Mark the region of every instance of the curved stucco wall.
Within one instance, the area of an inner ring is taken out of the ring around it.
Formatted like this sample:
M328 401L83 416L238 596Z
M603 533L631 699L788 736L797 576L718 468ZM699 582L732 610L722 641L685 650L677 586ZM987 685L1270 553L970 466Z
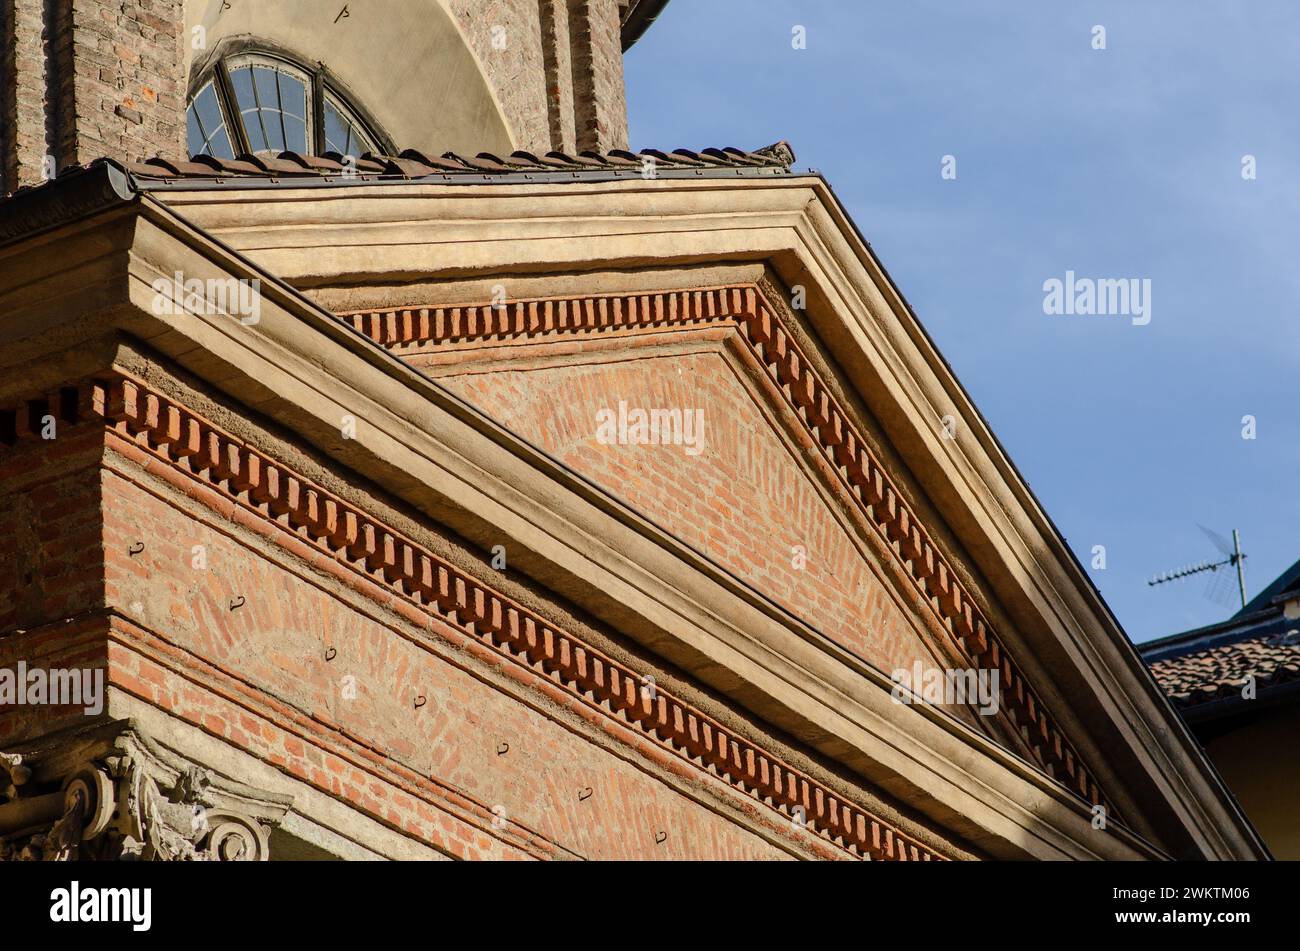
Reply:
M399 148L411 147L439 154L444 151L509 153L514 146L509 124L480 65L455 22L439 0L346 0L348 16L335 19L345 7L344 0L331 4L309 0L186 0L186 38L191 41L199 24L206 30L206 48L197 50L187 41L186 75L224 40L247 38L266 42L292 53L305 62L322 62L343 85L358 106L369 113Z

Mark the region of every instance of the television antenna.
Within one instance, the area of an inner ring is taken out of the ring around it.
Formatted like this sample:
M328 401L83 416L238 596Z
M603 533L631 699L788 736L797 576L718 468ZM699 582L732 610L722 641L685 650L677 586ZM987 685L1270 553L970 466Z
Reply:
M1221 603L1225 600L1222 581L1228 575L1219 573L1220 569L1235 568L1238 591L1242 608L1246 606L1247 600L1244 576L1244 561L1247 556L1241 549L1239 532L1234 528L1231 542L1219 534L1203 526L1197 525L1224 557L1217 561L1202 561L1157 575L1147 582L1150 587L1184 579L1191 576L1210 572L1213 576L1206 596Z

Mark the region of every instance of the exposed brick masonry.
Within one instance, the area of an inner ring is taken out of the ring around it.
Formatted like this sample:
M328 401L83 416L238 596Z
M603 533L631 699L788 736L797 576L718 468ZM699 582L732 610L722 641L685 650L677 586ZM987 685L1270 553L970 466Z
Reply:
M0 125L4 128L0 173L5 191L41 181L46 173L45 156L52 156L55 172L105 156L132 163L156 154L175 159L184 153L185 100L182 51L184 18L182 0L0 0L5 12L0 40Z
M179 157L184 151L185 81L181 70L184 15L182 0L56 0L59 80L58 165L82 164L104 155L137 162L153 154Z
M499 307L484 305L411 307L340 314L342 320L382 345L397 348L480 337L510 337L547 333L605 331L725 318L734 321L755 354L817 441L821 453L887 540L925 598L943 618L955 646L972 666L999 669L1003 711L1009 716L1043 768L1088 802L1104 805L1112 818L1115 811L998 637L906 503L830 390L825 386L755 285L656 294L596 296L576 299L518 300Z
M581 150L600 150L626 147L628 135L620 27L620 12L616 0L570 0L569 17L576 133L576 149Z
M627 144L627 124L620 31L621 20L618 0L450 0L449 6L467 42L479 60L508 121L517 147L540 154L554 148L566 151L623 149Z
M663 690L646 695L636 672L562 631L398 533L187 410L130 379L116 378L62 391L50 400L35 400L20 410L0 414L0 441L31 436L38 422L51 412L71 418L102 417L131 444L143 447L183 476L219 488L242 508L283 527L288 535L310 544L313 550L398 595L403 602L461 630L500 657L549 679L585 706L642 735L666 753L720 777L767 808L789 815L796 806L805 810L810 829L852 854L882 859L929 859L941 856L854 804L848 803L810 777L736 735L711 718ZM202 652L220 656L220 645L210 644Z
M0 85L0 193L15 191L19 185L40 181L43 173L43 161L47 151L47 119L45 106L48 78L46 71L49 48L44 19L46 0L0 0Z

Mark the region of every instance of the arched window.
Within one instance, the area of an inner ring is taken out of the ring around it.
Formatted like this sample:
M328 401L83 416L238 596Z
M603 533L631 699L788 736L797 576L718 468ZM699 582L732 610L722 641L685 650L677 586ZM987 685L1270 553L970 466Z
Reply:
M357 156L375 149L377 139L319 68L311 70L278 55L258 51L237 53L218 60L200 80L187 108L187 132L189 153L231 159L242 153L274 155L284 151L321 155L329 152Z

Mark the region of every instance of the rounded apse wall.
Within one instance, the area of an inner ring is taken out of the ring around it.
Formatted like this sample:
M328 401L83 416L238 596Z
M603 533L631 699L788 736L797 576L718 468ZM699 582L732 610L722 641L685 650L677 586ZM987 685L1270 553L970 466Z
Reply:
M185 62L187 82L192 83L219 56L238 49L261 48L287 56L307 65L323 64L331 80L369 123L398 149L414 148L439 154L445 151L509 153L514 147L510 128L485 73L450 14L438 0L343 0L328 5L316 0L278 0L274 3L245 0L186 0Z

